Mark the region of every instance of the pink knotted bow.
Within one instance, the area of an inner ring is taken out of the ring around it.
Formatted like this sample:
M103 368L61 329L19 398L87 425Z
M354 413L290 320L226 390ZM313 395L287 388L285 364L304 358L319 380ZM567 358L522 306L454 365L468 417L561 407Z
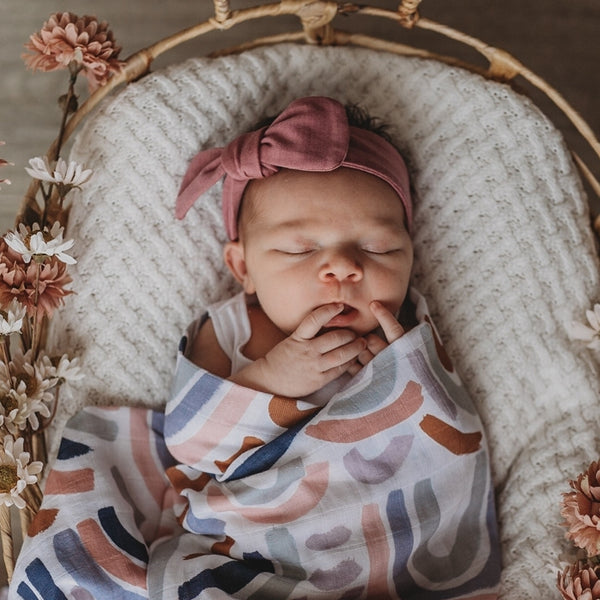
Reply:
M404 161L395 148L380 136L365 129L349 126L344 106L334 99L323 97L308 97L294 101L268 126L240 136L224 147L201 151L192 160L182 182L176 204L176 217L182 219L198 197L224 177L222 207L226 231L231 240L238 239L237 218L243 195L249 181L269 177L283 168L314 172L328 172L343 166L372 174L386 181L396 191L403 204L409 229L412 221L412 208L408 174Z

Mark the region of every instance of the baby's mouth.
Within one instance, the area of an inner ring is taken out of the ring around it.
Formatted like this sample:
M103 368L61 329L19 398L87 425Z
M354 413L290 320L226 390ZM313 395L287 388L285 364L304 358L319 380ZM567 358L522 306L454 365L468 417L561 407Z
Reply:
M327 328L334 328L349 327L359 314L358 310L350 305L344 304L343 306L343 310L332 318L325 326Z

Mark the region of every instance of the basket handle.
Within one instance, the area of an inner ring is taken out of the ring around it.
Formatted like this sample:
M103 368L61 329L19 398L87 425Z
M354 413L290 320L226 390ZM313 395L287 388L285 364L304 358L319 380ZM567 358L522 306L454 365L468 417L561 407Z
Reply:
M214 6L215 17L214 17L217 22L222 23L226 21L230 17L231 13L229 2L229 0L213 0Z
M402 0L397 10L399 14L399 18L401 25L408 28L412 28L419 19L418 7L422 0Z
M422 0L402 0L397 10L400 23L405 27L412 28L419 18L418 7ZM214 8L214 19L219 23L225 23L231 16L230 0L213 0Z

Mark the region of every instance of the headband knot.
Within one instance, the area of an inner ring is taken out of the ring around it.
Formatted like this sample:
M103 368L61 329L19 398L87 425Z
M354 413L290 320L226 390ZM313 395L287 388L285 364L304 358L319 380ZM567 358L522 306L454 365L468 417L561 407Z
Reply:
M345 109L339 102L327 97L309 97L292 102L269 126L241 135L223 148L215 148L199 152L191 161L180 188L176 206L176 218L183 218L196 199L224 177L222 208L226 230L230 240L238 239L237 218L243 195L249 180L268 178L283 168L302 171L327 172L343 166L372 174L382 179L394 188L404 206L409 227L412 219L412 210L407 171L403 160L395 148L380 136L367 130L349 126Z
M266 127L237 138L227 146L223 150L221 159L223 168L227 176L240 181L265 178L275 173L278 169L266 161L261 160L261 148L264 138Z

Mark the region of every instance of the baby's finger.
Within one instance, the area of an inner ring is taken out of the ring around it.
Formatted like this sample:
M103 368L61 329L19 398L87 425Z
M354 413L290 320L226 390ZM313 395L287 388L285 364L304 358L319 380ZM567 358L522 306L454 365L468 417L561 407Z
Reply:
M307 315L292 334L293 337L299 340L309 340L315 337L324 326L335 316L343 310L343 303L335 303L320 306Z
M319 364L320 368L319 370L323 373L330 371L337 368L345 371L349 362L356 360L359 355L366 347L366 341L362 338L356 338L355 340L342 346L337 347L321 356Z
M361 367L366 365L374 358L375 354L372 353L368 347L360 353L358 357L358 362L360 363Z
M388 346L388 343L376 334L373 333L366 336L367 348L372 354L374 356L376 355Z
M379 301L374 301L370 303L369 307L379 323L389 344L401 337L405 332L403 327L389 310Z
M356 339L357 335L349 329L334 329L314 338L313 342L315 350L321 354L324 354L334 349L349 343Z
M350 374L352 376L356 375L363 367L363 364L359 361L361 360L355 361L352 361L346 369L346 372Z

